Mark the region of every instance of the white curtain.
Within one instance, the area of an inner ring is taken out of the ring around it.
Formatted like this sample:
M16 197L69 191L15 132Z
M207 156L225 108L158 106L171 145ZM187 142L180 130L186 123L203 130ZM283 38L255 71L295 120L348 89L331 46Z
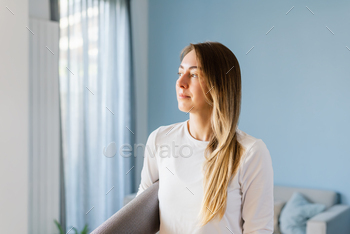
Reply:
M66 231L75 228L80 232L87 223L90 232L110 217L122 207L124 196L134 192L134 155L126 150L134 145L134 101L131 54L130 4L128 0L111 0L107 1L99 0L60 0L60 60L59 64L63 149L66 217L65 222Z

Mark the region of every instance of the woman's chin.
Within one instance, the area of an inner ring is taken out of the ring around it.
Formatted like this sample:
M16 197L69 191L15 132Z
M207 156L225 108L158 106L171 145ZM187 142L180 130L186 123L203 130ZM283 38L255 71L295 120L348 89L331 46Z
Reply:
M180 111L184 111L186 109L186 105L182 105L180 102L178 105L178 107Z
M180 111L188 113L186 112L190 111L193 106L187 105L183 105L179 104L178 107Z

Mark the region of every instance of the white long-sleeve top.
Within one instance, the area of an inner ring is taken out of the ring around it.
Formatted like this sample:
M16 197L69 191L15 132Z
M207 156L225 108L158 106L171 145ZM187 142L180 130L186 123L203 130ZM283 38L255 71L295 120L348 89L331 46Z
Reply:
M203 176L202 167L205 159L204 150L210 141L201 141L194 138L189 133L186 121L159 127L149 135L145 148L143 168L141 172L141 182L138 189L137 196L159 179L159 188L158 192L160 219L160 234L229 234L273 234L274 203L273 190L273 170L271 157L268 149L263 141L249 135L237 128L237 139L246 149L237 173L229 185L227 191L227 204L225 213L221 221L216 217L202 227L199 226L199 213L203 196Z

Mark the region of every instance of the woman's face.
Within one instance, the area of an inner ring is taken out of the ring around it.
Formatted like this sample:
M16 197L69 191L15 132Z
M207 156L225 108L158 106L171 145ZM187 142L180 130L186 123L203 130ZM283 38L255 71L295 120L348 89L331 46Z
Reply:
M179 75L178 79L176 83L176 89L178 104L179 109L184 112L198 113L202 113L204 111L209 111L211 107L207 102L205 98L205 92L209 96L208 89L204 83L204 81L199 81L199 69L197 69L197 64L196 55L194 50L190 51L183 59L181 64L179 68ZM204 94L201 88L200 82L202 82L203 88L205 88ZM181 94L188 97L180 97Z

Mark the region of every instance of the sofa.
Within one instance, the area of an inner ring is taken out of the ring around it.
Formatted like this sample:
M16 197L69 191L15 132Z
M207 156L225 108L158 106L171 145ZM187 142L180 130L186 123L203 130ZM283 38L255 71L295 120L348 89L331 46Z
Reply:
M124 199L124 206L118 211L94 230L90 234L117 234L124 233L141 234L145 234L158 233L160 227L159 210L158 192L159 186L159 181L156 181L148 188L135 198L136 194L132 194L128 196Z
M312 203L324 204L326 206L326 210L313 217L308 220L306 228L306 234L350 234L350 207L346 205L339 204L339 196L336 192L327 190L314 189L295 187L290 187L274 185L274 193L275 207L280 201L287 202L291 197L294 192L299 192ZM275 219L275 225L279 226Z
M294 192L299 192L311 203L325 204L325 210L309 219L306 224L306 234L350 234L350 206L339 203L339 195L334 191L294 187L280 186L276 185L274 186L275 214L274 220L275 224L275 233L279 233L279 215L285 203L290 199ZM156 182L135 199L136 193L128 195L124 198L124 207L112 216L92 233L95 234L104 234L123 233L122 231L128 230L128 233L145 233L145 229L150 231L146 233L156 233L159 229L159 217L158 194L159 182Z

